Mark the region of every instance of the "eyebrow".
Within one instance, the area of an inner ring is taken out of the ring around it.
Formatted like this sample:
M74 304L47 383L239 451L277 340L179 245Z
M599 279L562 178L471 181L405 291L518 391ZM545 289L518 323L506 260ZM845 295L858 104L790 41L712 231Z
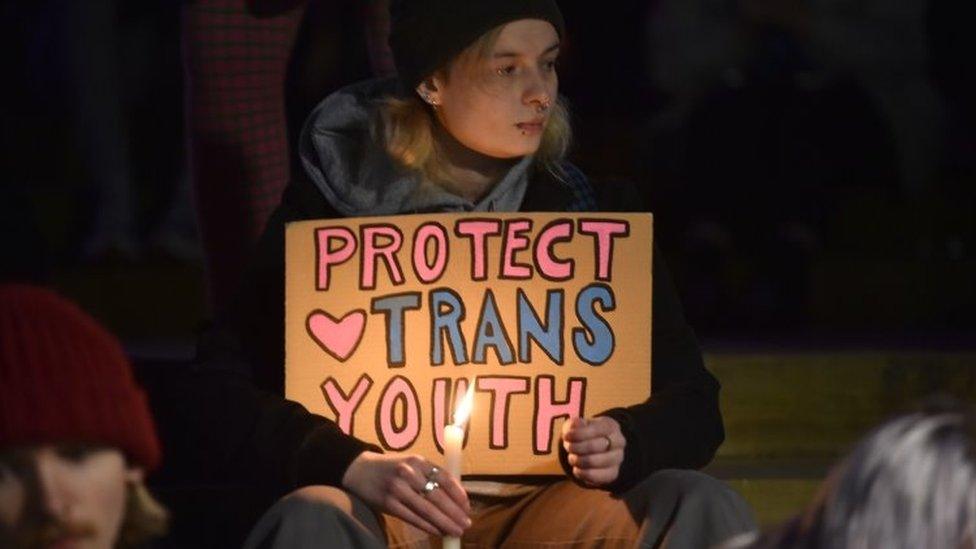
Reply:
M493 58L521 57L523 55L515 52L496 52L493 56ZM546 49L540 56L541 57L560 48L560 43L557 42Z

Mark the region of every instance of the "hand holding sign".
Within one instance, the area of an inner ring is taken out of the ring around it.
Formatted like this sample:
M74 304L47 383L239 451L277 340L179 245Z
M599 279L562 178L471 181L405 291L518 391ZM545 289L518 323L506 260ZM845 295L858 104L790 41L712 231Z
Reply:
M460 536L472 523L468 515L471 509L468 499L458 480L442 469L438 469L432 474L434 466L422 457L414 455L388 455L371 452L363 452L351 463L342 479L343 487L362 499L372 508L397 517L430 534ZM425 493L424 486L431 480L436 481L435 488Z
M573 475L584 484L595 487L603 486L611 483L617 479L624 456L626 440L616 420L608 417L597 417L592 419L582 418L574 418L563 423L562 432L562 443L568 454L568 460L573 469Z
M646 400L651 393L652 217L647 214L595 213L483 213L475 214L433 214L303 221L288 225L286 251L286 396L334 422L348 435L376 444L389 453L420 454L432 462L446 462L451 418L459 396L473 386L478 413L471 418L462 438L464 472L473 475L564 475L556 455L563 421ZM599 486L617 478L624 440L610 420L595 419L592 428L573 433L574 438L605 427L593 436L599 451L575 452L581 481ZM423 519L409 504L416 493L404 495L403 506Z

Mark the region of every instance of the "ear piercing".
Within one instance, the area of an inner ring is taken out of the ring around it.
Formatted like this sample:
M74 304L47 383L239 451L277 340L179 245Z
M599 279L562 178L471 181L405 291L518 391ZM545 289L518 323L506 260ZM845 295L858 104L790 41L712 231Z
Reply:
M429 93L424 93L422 94L421 95L422 99L432 107L436 109L438 105L434 99L433 99Z

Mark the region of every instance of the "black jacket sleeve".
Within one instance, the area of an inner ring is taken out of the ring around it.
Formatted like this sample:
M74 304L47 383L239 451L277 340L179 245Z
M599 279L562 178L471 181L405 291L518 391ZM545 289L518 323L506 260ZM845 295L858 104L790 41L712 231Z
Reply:
M701 468L709 462L724 439L724 430L718 401L719 383L706 369L695 335L685 319L681 304L669 272L656 246L653 251L652 284L652 392L648 401L632 406L607 410L598 414L613 418L619 423L627 441L624 460L617 480L606 489L617 492L626 490L657 470L668 468ZM641 203L630 199L602 202L601 209L618 210ZM564 449L560 446L560 459L565 471L571 476L571 469Z
M346 435L334 422L309 412L302 405L283 399L284 361L284 295L285 227L289 221L336 216L311 183L303 179L294 181L286 189L280 205L271 217L241 283L234 302L200 338L193 403L199 409L200 439L204 450L237 474L270 482L282 490L313 484L339 485L347 466L364 450L381 451L377 447Z
M252 264L243 277L236 301L200 339L197 370L185 396L186 424L200 444L195 450L208 458L210 468L272 483L280 491L310 484L339 485L347 467L362 451L380 449L343 433L336 424L283 398L284 284L284 233L288 221L338 217L309 180L297 179L290 184L258 244ZM669 467L690 468L706 465L724 437L717 399L718 383L705 369L694 335L685 321L677 295L660 255L655 249L653 280L653 361L651 398L642 404L602 412L620 422L628 442L621 475L610 489L623 491L656 470ZM568 470L565 453L560 444L560 459Z

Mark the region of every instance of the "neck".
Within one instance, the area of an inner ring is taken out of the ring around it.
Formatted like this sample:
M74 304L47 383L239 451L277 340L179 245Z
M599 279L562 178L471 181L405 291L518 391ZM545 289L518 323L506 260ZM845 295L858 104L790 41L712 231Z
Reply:
M514 164L518 162L519 158L505 159L493 157L479 153L467 147L458 141L439 124L435 124L434 135L438 151L443 156L446 181L439 184L447 190L472 202L477 202L489 193Z

